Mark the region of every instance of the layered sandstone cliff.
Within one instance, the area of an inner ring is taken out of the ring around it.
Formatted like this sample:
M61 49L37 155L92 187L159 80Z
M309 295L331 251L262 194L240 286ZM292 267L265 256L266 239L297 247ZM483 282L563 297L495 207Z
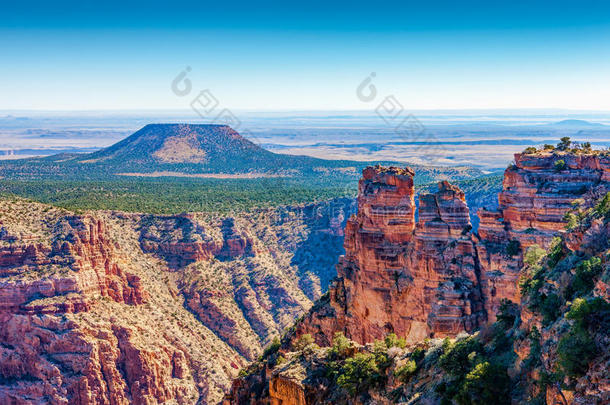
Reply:
M515 161L505 172L502 190L499 195L499 208L493 211L483 209L479 211L480 224L478 231L482 241L478 246L482 278L483 292L486 298L486 310L493 321L503 298L518 302L519 298L517 283L524 253L533 244L547 250L553 238L563 232L566 224L565 214L576 205L587 208L596 200L610 189L610 157L606 154L593 153L581 154L553 151L539 151L535 153L521 153L515 155Z
M410 170L367 168L360 183L357 214L348 221L345 241L346 253L337 266L339 276L330 290L285 338L280 348L249 368L245 378L236 380L226 404L307 403L436 403L443 402L492 403L603 404L610 399L607 373L610 312L608 252L610 213L609 155L603 153L543 152L516 155L516 164L506 170L499 210L480 212L480 235L472 234L463 192L444 181L435 193L420 195L418 221L414 222L413 190L409 182ZM404 350L398 341L386 338L391 331L415 345ZM533 245L550 250L546 256L541 248L530 255L525 268L523 254ZM365 346L352 345L350 350L337 331ZM330 350L311 345L308 333L321 346L334 346ZM458 337L456 342L425 337ZM461 332L471 332L482 329L468 337L459 337ZM490 326L501 308L500 320ZM274 389L278 384L288 388L281 390Z
M497 211L481 210L478 234L472 234L468 208L462 191L446 182L440 183L436 193L420 194L418 220L415 224L412 178L413 173L408 169L374 167L366 169L360 182L357 214L347 222L345 241L346 255L339 260L338 277L329 293L303 321L297 324L296 336L310 332L320 344L328 345L335 331L341 331L357 342L366 343L393 331L413 343L427 337L454 336L461 331L472 331L489 321L493 321L503 299L519 302L518 280L525 252L534 244L543 249L548 248L553 238L564 232L567 212L577 206L585 208L610 189L610 158L605 153L538 152L515 154L515 163L506 170Z
M2 201L2 277L0 281L0 402L8 404L143 404L170 400L185 404L199 393L193 383L184 382L189 373L187 349L160 337L151 342L141 339L138 322L131 320L129 314L145 312L144 306L154 302L118 244L110 235L105 219L89 215L79 216L60 214L51 208L20 201ZM43 218L38 224L26 221L26 216Z
M328 276L327 262L336 260L340 252L344 220L354 209L348 199L302 207L286 207L229 218L200 214L158 216L109 212L93 212L82 215L19 199L0 199L0 404L95 404L218 403L238 371L261 352L263 346L312 305L309 296L321 295L319 279Z
M345 256L341 258L337 269L339 278L331 288L329 294L297 327L297 335L311 333L320 344L329 344L334 332L340 331L361 344L382 338L390 332L406 337L408 342L415 342L430 336L445 336L473 330L485 321L475 246L472 234L468 208L462 191L446 182L440 182L437 193L420 195L419 220L415 224L415 210L413 180L414 173L409 169L372 167L365 170L359 186L358 214L348 221L345 233Z

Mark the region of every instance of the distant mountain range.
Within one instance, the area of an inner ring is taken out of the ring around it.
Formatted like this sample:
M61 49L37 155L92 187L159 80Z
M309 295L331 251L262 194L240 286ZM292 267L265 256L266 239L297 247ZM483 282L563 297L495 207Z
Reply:
M572 119L566 119L568 120L563 120L555 123L545 124L545 126L554 127L559 127L571 129L576 129L599 128L603 128L607 126L600 123L596 123L584 120Z
M115 179L120 176L149 177L223 177L231 178L242 177L319 177L323 176L346 177L358 177L362 169L372 163L392 164L402 166L406 164L394 162L367 162L343 160L327 160L309 157L273 153L246 139L230 127L222 125L165 124L149 124L123 140L107 148L88 154L60 154L47 157L4 161L0 161L0 176L9 179L59 179L86 180ZM465 179L482 175L480 170L468 166L444 168L412 165L420 172L420 182L433 181L440 178Z

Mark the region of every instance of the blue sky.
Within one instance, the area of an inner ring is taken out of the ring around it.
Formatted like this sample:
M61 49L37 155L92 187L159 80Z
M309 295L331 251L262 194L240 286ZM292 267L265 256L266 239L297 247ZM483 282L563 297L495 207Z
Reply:
M356 97L356 87L372 72L377 73L374 82L381 96L394 95L408 109L516 108L554 108L610 110L610 5L602 1L504 2L499 6L488 2L328 2L194 2L114 1L36 2L4 2L0 12L0 109L90 110L95 109L188 109L193 94L208 88L225 108L257 110L331 110L372 108ZM171 92L171 81L188 65L193 92L181 98Z

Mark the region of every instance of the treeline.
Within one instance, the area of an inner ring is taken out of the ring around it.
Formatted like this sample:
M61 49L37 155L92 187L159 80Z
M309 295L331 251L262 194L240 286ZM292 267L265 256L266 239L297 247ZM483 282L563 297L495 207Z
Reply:
M357 191L357 182L319 181L310 180L304 181L288 178L236 179L149 179L148 178L112 181L54 181L50 180L28 181L0 181L0 196L19 196L79 212L87 210L114 210L130 212L143 212L157 214L171 214L196 211L226 213L250 211L259 208L310 203L345 196L355 196Z

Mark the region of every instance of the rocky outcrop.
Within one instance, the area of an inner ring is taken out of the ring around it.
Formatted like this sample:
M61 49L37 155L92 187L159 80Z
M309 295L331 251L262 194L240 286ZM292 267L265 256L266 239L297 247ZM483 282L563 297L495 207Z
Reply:
M174 216L163 217L151 216L143 216L139 222L140 236L140 242L143 252L152 253L164 259L167 263L169 268L175 270L185 267L192 263L210 260L218 255L223 246L222 236L217 229L205 227L196 221L194 216L190 214L185 214Z
M301 337L308 333L322 346L329 346L336 332L341 332L369 350L378 351L379 340L393 332L410 343L429 342L428 337L455 337L461 332L482 331L473 338L493 356L481 368L502 357L497 383L504 379L505 398L510 390L509 380L527 387L528 391L513 391L513 403L525 402L524 395L551 403L606 403L608 380L602 374L608 358L607 342L607 261L609 194L600 202L599 198L610 190L608 179L609 158L606 153L578 152L540 152L516 155L516 163L507 169L497 211L481 210L478 235L472 233L468 210L462 190L445 182L439 183L437 192L419 195L419 217L415 224L411 171L393 168L367 168L360 183L357 214L347 222L345 235L346 252L337 265L338 277L329 291L285 338L279 354L271 354L267 360L250 368L246 379L237 381L228 400L230 404L263 403L270 398L271 385L278 376L291 376L303 392L308 403L334 403L335 395L347 395L339 387L319 378L321 369L336 367L338 345L331 351L309 346L303 350ZM407 373L424 374L414 379L408 374L397 391L392 371L388 371L381 390L370 384L363 396L355 396L354 401L366 397L385 404L402 393L405 402L426 398L435 403L456 393L437 389L454 384L456 375L448 379L441 375L453 367L446 364L434 370L439 351L448 351L452 345L443 343L430 358ZM598 352L572 378L558 372L556 378L564 378L545 387L540 381L541 375L566 366L565 356L578 363L579 357L564 352L572 349L564 342L586 339L587 334L592 334L587 348L573 348L584 353ZM599 312L587 324L567 315L575 291L589 299L602 296L606 304L597 303ZM523 269L524 253L535 244L547 250L553 241L555 248L545 263ZM522 306L504 303L502 321L490 327L505 298L520 304L518 280L522 275L532 290ZM396 363L398 349L391 347L387 353ZM548 276L528 282L528 277L539 277L540 271L548 271ZM564 359L557 353L559 340L563 340ZM288 359L291 364L274 365L280 359ZM574 224L566 234L566 225L569 218ZM582 262L596 255L598 262ZM460 363L476 365L464 359ZM315 356L330 357L324 361ZM494 386L496 378L488 380Z
M40 316L10 315L3 313L0 317L0 374L2 382L0 386L0 402L4 404L122 404L147 404L171 401L182 404L189 404L192 397L198 395L195 388L183 382L188 376L177 377L171 374L173 370L183 369L190 375L184 352L178 351L165 341L158 342L157 350L145 348L133 336L136 332L127 326L105 325L99 330L84 329L78 322L54 316Z
M0 260L3 264L5 279L0 279L0 311L44 313L51 312L59 313L79 311L87 308L89 298L96 296L109 297L115 301L133 305L143 304L147 294L142 290L139 278L123 270L118 257L114 254L115 246L108 235L103 221L90 216L67 216L57 223L53 239L47 244L42 243L32 244L26 241L13 240L0 251ZM44 278L30 278L31 274L44 269L50 269ZM58 303L52 302L53 297L66 296L66 301Z
M486 310L493 321L502 299L508 299L514 302L519 302L518 281L523 255L530 246L537 245L543 248L548 248L553 238L564 231L566 223L565 214L577 204L587 207L610 189L610 157L605 154L580 154L561 152L540 152L533 153L520 153L515 155L515 161L505 172L502 190L499 195L499 206L497 211L479 210L480 225L478 231L482 241L477 245L481 266L483 292L486 298Z
M212 224L199 221L195 214L183 214L175 216L162 217L156 216L143 216L140 221L140 242L143 251L156 254L167 262L170 269L177 270L188 266L193 263L207 261L214 259L225 260L230 260L241 256L254 254L251 238L243 231L235 227L235 218L225 218Z
M521 305L505 302L497 321L472 334L462 334L453 339L425 339L411 346L393 336L364 345L355 344L338 335L330 348L321 348L311 343L310 337L285 342L277 351L269 350L262 360L248 367L225 400L226 405L282 403L303 403L307 404L364 403L388 404L395 403L471 403L518 404L534 402L548 405L605 404L610 401L610 381L607 370L610 359L610 309L608 252L610 247L610 192L593 203L594 209L576 209L577 220L567 233L560 233L549 253L531 261L521 270L523 297ZM452 201L459 192L446 184L441 184L435 198L425 195L419 208L423 210L412 240L416 241L419 233L438 240L451 232L451 226L440 226L433 212L444 218L441 201ZM333 296L315 304L313 311L320 320L324 309L331 309L326 315L331 317ZM465 217L460 204L451 203L453 218ZM286 387L278 396L276 385Z
M480 210L479 234L473 234L467 205L462 191L446 182L439 183L438 192L419 195L418 220L416 224L412 171L405 169L373 167L365 169L359 186L358 213L347 222L345 234L346 255L340 259L337 269L338 277L330 292L296 328L296 335L311 333L320 344L328 345L335 331L341 331L357 342L368 343L392 331L414 343L426 337L453 336L462 331L472 331L488 321L493 321L503 299L519 302L518 280L525 250L534 245L547 249L554 237L564 232L567 212L577 204L585 208L610 189L609 182L610 158L605 154L593 153L539 152L515 155L515 163L506 170L498 211Z
M117 306L137 307L147 303L149 297L142 284L140 277L126 270L124 254L108 232L105 220L91 215L78 216L68 215L61 218L48 229L53 233L45 240L30 240L33 238L5 237L0 260L5 270L0 281L0 403L13 404L148 404L172 400L184 404L189 403L191 397L199 395L195 387L183 382L190 374L184 353L162 339L157 340L155 349L147 348L138 343L139 332L123 320L113 318L100 323L99 312L100 300L107 300Z
M478 263L469 217L469 210L466 205L464 193L458 188L442 181L436 194L420 195L419 218L412 245L408 253L408 262L412 272L414 291L424 291L423 298L417 303L423 311L422 317L426 317L426 336L454 336L463 331L472 331L486 321L483 310Z
M413 180L413 172L409 169L372 167L365 170L359 186L358 214L349 220L346 227L345 245L346 253L337 266L338 277L325 300L319 303L297 327L296 335L311 333L320 344L328 345L335 331L341 331L357 342L365 343L382 338L390 332L406 337L408 342L415 342L430 336L446 336L473 330L485 319L480 288L475 246L463 192L446 182L440 182L437 193L420 195L419 219L416 225Z

